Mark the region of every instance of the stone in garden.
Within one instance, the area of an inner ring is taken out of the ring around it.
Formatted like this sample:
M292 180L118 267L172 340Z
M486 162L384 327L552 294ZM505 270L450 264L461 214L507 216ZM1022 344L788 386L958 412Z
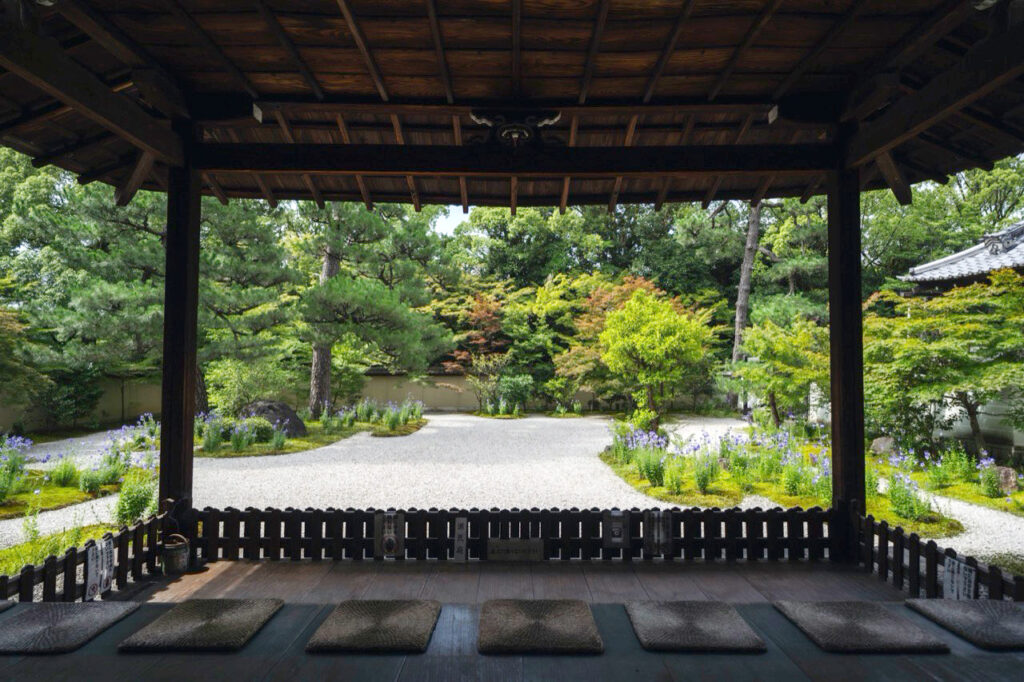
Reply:
M1017 473L1013 468L1002 466L995 467L998 477L1000 491L1007 494L1017 492Z
M307 430L304 423L293 409L285 403L279 401L261 400L250 404L242 410L242 415L249 416L263 417L272 424L280 424L289 438L307 436Z
M873 439L870 448L871 452L877 455L888 455L894 453L895 443L894 438L889 436L884 436Z

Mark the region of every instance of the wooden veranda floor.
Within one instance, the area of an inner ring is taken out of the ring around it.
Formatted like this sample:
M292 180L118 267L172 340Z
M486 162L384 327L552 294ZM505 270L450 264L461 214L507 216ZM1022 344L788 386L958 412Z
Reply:
M795 680L915 679L996 680L1018 679L1024 667L1024 654L994 654L979 650L904 608L901 592L855 569L826 564L713 564L583 563L505 564L491 563L269 562L226 561L213 564L204 572L172 581L161 580L125 593L127 598L145 602L143 607L74 654L46 657L0 657L0 679L153 680L282 680L286 679L393 680L666 680ZM590 602L605 645L605 654L596 657L482 656L475 651L479 603L492 598L576 598ZM823 653L770 605L776 599L884 601L888 607L949 643L951 654L922 656L888 655L856 656ZM278 597L288 603L241 652L230 654L117 654L117 643L178 601L191 598ZM305 655L303 646L337 601L354 598L428 598L445 604L428 650L423 655ZM657 654L640 649L622 604L628 600L709 600L731 602L769 645L764 655Z

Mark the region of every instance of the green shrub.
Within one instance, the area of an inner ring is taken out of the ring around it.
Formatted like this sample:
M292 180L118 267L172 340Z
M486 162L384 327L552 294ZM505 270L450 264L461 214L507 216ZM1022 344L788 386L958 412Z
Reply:
M219 449L223 442L223 437L222 424L217 420L211 420L205 424L202 437L202 447L205 452L215 452Z
M287 433L282 429L275 429L270 440L270 447L274 450L279 450L283 449L287 441Z
M638 472L640 476L646 479L654 486L662 486L664 483L664 478L666 453L662 450L650 448L640 448L635 451L634 456L634 460L637 464Z
M63 456L57 463L50 472L50 479L56 486L65 487L74 487L78 484L79 472L74 457L70 456Z
M695 458L694 467L694 481L698 491L702 494L707 494L711 486L718 477L720 470L718 458L712 454L705 454Z
M104 473L98 469L88 469L80 472L79 479L79 489L86 493L94 495L97 494L104 483Z
M896 473L889 479L888 494L892 509L897 516L912 520L917 520L931 511L930 505L926 499L921 495L917 485L908 475L901 473Z
M270 441L273 436L275 428L265 417L248 417L242 421L251 432L256 443L265 443Z
M946 470L951 478L956 481L968 482L974 480L977 473L975 461L965 450L961 442L954 440L950 446L942 456L941 461L941 467Z
M357 421L367 423L372 423L375 418L377 410L376 402L365 398L356 405L355 410Z
M684 458L680 457L676 457L669 460L665 466L664 475L665 487L674 494L681 494L685 488L686 476L686 462Z
M244 422L237 422L233 428L231 433L230 440L231 446L234 452L242 452L253 444L255 436L254 431L247 426Z
M865 473L865 481L866 495L869 499L876 498L879 493L879 476L877 468L873 466L867 466Z
M133 468L125 477L114 511L114 518L118 524L128 526L137 523L150 511L156 508L157 487L155 478L149 472Z
M23 482L27 462L26 451L28 447L28 441L23 445L16 441L12 444L13 439L5 439L0 449L0 504L11 495L17 493Z
M395 409L390 409L386 413L385 420L386 427L390 430L394 430L403 424L402 415L402 411Z
M238 415L243 408L259 399L279 399L283 397L290 383L289 373L273 359L263 359L255 361L247 361L231 358L225 358L210 362L207 366L206 377L210 401L224 414Z
M654 410L639 407L630 414L629 421L636 429L644 431L651 431L658 420L658 415Z
M573 413L578 414L576 415L582 414L583 409L583 405L579 400L575 400L572 404L572 409Z
M992 498L1002 497L1003 493L1000 486L1000 480L998 471L995 466L991 465L980 468L979 477L979 486L983 495Z
M800 495L807 491L810 477L804 465L797 461L784 464L782 471L782 484L786 494L793 496Z
M534 381L532 376L528 374L520 374L500 377L497 384L497 392L501 400L505 401L507 405L524 404L528 402L532 396L534 387ZM502 410L502 414L507 413Z

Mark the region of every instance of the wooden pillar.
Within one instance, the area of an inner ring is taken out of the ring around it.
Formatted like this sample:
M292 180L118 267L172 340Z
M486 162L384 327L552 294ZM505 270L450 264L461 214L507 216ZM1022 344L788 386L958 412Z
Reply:
M200 217L200 176L191 163L195 132L191 123L175 124L175 130L181 137L185 151L184 166L169 169L167 188L167 220L162 385L160 475L160 500L174 500L176 516L191 507L193 460L193 426L195 406Z
M851 522L851 503L855 501L862 505L865 497L863 363L861 285L860 176L859 169L840 169L829 174L828 193L828 238L831 404L833 499L834 519L831 528L830 556L837 561L856 561L857 553L853 547L855 527Z

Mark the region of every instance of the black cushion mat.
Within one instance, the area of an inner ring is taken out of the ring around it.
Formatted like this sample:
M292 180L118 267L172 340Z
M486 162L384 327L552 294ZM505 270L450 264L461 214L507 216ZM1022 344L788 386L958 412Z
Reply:
M842 653L948 653L949 649L947 645L919 628L908 620L890 612L877 602L855 602L849 601L819 602L778 601L773 605L823 650Z
M698 601L655 602L646 601L629 603L626 608L635 633L643 648L653 651L728 652L764 652L766 648L764 642L732 606L720 602Z
M905 602L907 606L980 648L992 650L1024 650L1024 605L1006 601L982 600L910 599Z
M196 599L180 603L123 641L118 648L123 651L219 651L240 649L258 632L283 605L283 601L278 599L258 599L244 600L222 599Z
M485 654L600 654L604 647L590 608L585 602L576 600L491 600L484 602L481 608L478 642L478 651Z
M0 623L0 654L50 654L74 651L138 608L140 604L133 602L97 602L75 603L49 602L26 605L21 611Z
M14 606L16 602L9 600L0 600L0 613L1 613Z
M337 606L315 632L306 646L306 651L315 652L347 651L354 652L422 652L426 650L442 607L438 601L413 600L353 600L343 602Z

